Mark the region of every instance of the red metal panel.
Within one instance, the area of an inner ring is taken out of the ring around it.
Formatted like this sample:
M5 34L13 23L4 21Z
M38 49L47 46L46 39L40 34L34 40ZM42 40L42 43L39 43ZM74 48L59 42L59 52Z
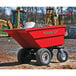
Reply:
M52 37L40 39L36 40L36 42L39 46L40 44L40 47L47 47L60 45L64 44L64 36L58 36L56 37Z
M34 28L24 29L17 29L7 30L3 30L5 31L15 39L22 47L27 48L33 48L48 47L55 46L64 44L64 37L65 29L65 25L57 25L59 26L55 26L41 27Z
M52 28L48 29L42 30L33 31L29 32L31 36L32 34L33 38L37 38L48 37L56 36L60 35L64 35L65 31L65 30L66 29L62 28L50 29Z
M24 41L23 37L21 37L17 30L7 30L7 33L13 38L23 47L26 47L24 46L29 47L29 44L28 46L26 41Z
M25 33L26 31L25 30L18 30L19 34L21 35L22 38L22 37L26 45L24 45L24 48L28 48L28 47L31 48L34 47L34 48L39 47L35 41L35 39L31 35L30 36L28 32L27 33ZM21 45L22 47L23 45ZM26 45L28 45L26 46ZM27 46L29 46L27 47Z

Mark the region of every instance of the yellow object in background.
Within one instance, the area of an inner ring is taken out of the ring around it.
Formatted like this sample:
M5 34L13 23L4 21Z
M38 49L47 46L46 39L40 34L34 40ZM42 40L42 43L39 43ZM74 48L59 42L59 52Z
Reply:
M54 19L54 25L59 25L59 22L57 16L55 16Z
M12 28L13 30L13 26L10 20L7 21L7 22L11 30Z
M0 19L0 28L1 30L2 26L7 26L7 21Z

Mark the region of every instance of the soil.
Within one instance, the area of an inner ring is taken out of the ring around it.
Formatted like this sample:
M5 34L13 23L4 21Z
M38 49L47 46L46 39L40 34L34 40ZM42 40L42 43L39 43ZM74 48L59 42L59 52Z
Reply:
M36 62L35 60L32 60L30 64L19 64L17 58L17 53L20 47L21 49L21 47L15 40L10 37L6 38L8 37L3 37L5 38L0 38L0 69L76 69L76 39L65 39L65 41L64 45L65 49L69 50L68 51L69 57L68 61L64 62L62 62L62 63L57 60L56 57L56 53L55 51L54 55L53 59L52 59L50 64L46 66L39 66Z

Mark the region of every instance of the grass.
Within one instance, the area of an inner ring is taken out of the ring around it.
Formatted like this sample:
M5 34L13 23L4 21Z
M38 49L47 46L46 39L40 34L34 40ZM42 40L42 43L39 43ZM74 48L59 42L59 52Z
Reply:
M1 30L0 31L0 36L3 36L6 35L4 36L9 35L5 32L3 32L4 29L8 29L8 27L3 26Z

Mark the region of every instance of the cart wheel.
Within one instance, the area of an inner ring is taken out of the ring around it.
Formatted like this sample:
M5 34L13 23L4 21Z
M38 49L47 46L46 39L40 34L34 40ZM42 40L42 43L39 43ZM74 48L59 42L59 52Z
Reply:
M42 48L38 50L36 56L37 61L39 65L48 65L49 64L51 59L51 55L50 51L46 48Z
M31 59L31 57L30 52L23 48L21 49L20 49L17 56L18 60L18 62L22 64L26 63L30 63Z
M63 53L59 51L57 54L57 58L60 62L64 62L68 60L68 53L65 51L63 51Z

